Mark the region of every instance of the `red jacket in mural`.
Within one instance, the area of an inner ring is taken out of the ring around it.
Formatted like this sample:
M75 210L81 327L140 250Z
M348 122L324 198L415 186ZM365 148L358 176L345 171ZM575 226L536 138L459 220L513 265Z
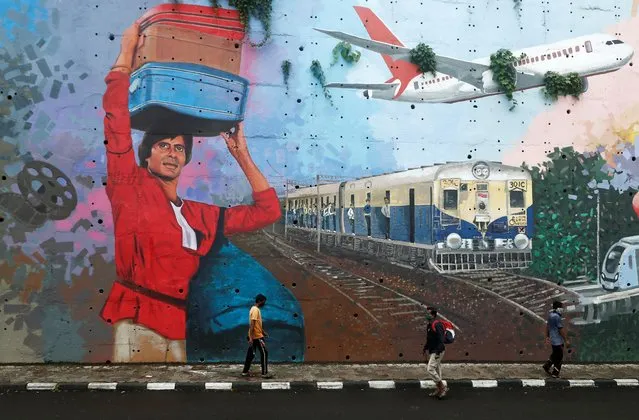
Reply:
M106 192L111 204L114 224L116 271L118 277L102 310L101 317L111 324L123 319L132 319L136 322L154 330L168 339L184 340L186 331L186 315L185 306L189 283L199 267L199 259L209 251L215 237L220 207L183 199L182 214L198 236L198 245L195 251L182 246L182 232L172 208L157 179L136 163L132 143L128 102L129 74L113 71L105 78L107 88L102 102L106 114L104 122L107 156L107 181ZM261 192L253 193L254 204L230 207L225 212L224 235L230 235L236 233L254 231L275 222L282 215L275 189L271 188ZM172 299L179 304L166 303Z

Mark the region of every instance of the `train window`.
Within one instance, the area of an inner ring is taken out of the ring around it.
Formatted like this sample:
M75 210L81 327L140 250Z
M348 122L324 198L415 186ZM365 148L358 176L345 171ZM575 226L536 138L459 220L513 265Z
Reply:
M488 191L488 184L483 183L481 184L477 184L477 191Z
M458 197L458 191L456 190L444 190L444 209L447 210L455 210L457 209Z
M371 199L371 194L369 191L366 195L366 199L370 201Z
M462 183L460 187L460 191L464 192L467 191L468 191L468 184L464 183Z
M621 258L623 252L625 248L620 246L615 246L608 255L605 264L605 268L608 273L614 273L617 271Z
M354 206L355 204L355 195L353 194L351 194L350 200L351 206L355 207Z
M521 208L525 207L525 205L524 192L522 191L512 190L514 191L510 191L510 207L513 208Z

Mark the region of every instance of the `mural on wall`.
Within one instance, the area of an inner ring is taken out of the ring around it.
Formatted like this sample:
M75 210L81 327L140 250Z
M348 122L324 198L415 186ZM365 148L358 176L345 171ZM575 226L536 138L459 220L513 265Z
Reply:
M5 25L0 32L1 255L0 270L0 362L239 362L245 357L249 310L258 292L269 298L263 311L270 361L318 361L420 360L425 331L425 305L434 305L456 327L458 337L447 353L452 360L541 361L548 356L540 332L553 300L566 302L573 361L639 360L639 283L639 186L635 144L639 131L639 105L631 90L639 76L632 60L639 43L639 1L625 0L530 4L508 0L483 0L469 4L406 0L393 3L351 0L302 2L211 0L86 3L77 1L22 0L0 6ZM513 322L497 330L490 326L511 318Z

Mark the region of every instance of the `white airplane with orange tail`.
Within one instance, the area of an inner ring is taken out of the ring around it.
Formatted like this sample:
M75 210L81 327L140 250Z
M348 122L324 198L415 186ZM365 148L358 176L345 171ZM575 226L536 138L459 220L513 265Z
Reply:
M468 61L437 55L436 59L437 71L435 75L421 72L416 65L410 62L410 48L404 46L373 11L367 7L353 6L372 39L367 39L336 31L314 29L350 44L379 53L392 73L392 77L384 83L328 83L326 87L364 90L364 98L431 103L452 103L500 94L500 88L493 80L489 57ZM550 71L562 74L577 72L582 78L585 93L588 87L587 77L613 72L618 70L631 61L634 51L631 46L607 34L595 34L513 51L514 57L526 56L515 64L517 76L516 91L520 91L543 86L546 73Z

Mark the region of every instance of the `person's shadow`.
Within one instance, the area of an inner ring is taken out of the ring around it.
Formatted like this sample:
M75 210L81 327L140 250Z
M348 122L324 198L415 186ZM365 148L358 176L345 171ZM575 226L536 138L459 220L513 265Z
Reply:
M260 293L267 297L266 305L261 309L264 327L269 336L266 340L269 356L269 362L300 362L304 361L305 342L304 321L301 307L295 296L255 259L229 242L220 249L212 249L209 254L201 259L199 271L191 282L188 297L187 322L187 358L189 362L223 362L240 363L244 361L248 347L247 338L249 322L249 310L255 302L255 296Z

